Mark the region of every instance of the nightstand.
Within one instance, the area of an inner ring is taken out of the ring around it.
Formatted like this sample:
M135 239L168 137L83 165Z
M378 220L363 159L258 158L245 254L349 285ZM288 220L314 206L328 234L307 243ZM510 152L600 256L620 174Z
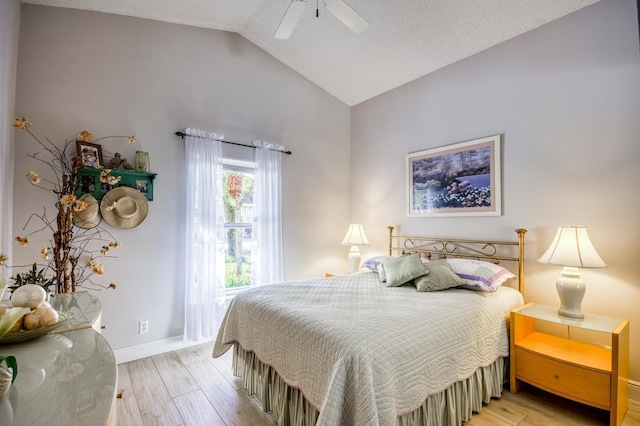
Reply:
M510 389L512 393L518 393L523 381L544 390L575 401L610 411L610 425L620 425L627 410L629 357L629 320L587 313L582 320L558 315L556 307L530 303L511 312L510 325Z

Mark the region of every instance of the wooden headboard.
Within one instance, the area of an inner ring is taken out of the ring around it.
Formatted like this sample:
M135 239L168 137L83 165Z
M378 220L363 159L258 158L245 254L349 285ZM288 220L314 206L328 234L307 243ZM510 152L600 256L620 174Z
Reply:
M393 235L394 226L388 226L389 234L389 255L400 254L407 252L420 253L424 257L431 260L434 255L438 258L456 257L483 260L498 264L502 261L516 262L518 266L518 289L524 298L524 238L527 230L521 228L514 230L517 234L517 241L488 241L468 239L450 239L431 237Z

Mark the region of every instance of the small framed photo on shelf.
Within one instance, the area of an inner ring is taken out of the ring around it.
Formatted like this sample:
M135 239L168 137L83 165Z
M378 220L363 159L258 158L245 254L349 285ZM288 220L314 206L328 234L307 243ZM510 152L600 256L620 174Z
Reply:
M138 179L140 180L136 180L136 189L140 191L141 193L146 194L148 193L148 180L146 179Z
M101 148L101 145L83 141L79 140L76 140L77 155L79 158L79 166L89 168L99 168L103 167L103 156Z

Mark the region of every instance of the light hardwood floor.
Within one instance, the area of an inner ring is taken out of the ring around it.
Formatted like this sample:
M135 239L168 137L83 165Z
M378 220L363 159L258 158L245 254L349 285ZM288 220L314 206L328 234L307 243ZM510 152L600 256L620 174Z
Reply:
M240 388L239 379L231 375L231 350L218 360L211 357L212 342L119 365L119 389L123 397L117 400L118 426L141 425L147 426L168 425L200 426L211 425L273 425L274 421L270 414L262 412L259 402ZM492 400L479 414L475 414L465 425L482 426L517 425L521 426L542 425L608 425L608 413L566 400L530 387L526 387L516 395L504 390L502 398ZM640 404L632 403L622 426L640 425Z

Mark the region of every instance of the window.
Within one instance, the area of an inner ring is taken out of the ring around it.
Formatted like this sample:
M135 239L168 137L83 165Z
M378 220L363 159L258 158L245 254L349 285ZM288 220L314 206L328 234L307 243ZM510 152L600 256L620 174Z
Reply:
M252 230L254 199L253 195L255 167L254 163L224 159L223 167L223 175L224 223L226 236L225 249L225 288L228 292L250 286L251 280Z

